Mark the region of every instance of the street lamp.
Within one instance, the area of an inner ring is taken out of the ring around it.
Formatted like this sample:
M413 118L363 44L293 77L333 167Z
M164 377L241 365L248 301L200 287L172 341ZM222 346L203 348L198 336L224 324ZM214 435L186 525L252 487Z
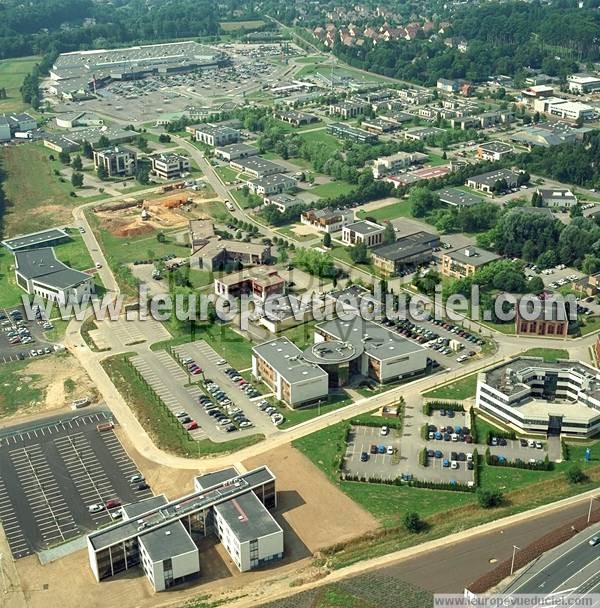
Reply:
M515 555L517 550L520 550L519 546L513 545L513 549L511 565L510 574L512 576L514 571Z
M591 518L592 509L592 505L594 500L600 500L600 497L596 496L592 496L591 498L590 496L590 502L588 511L587 524L589 525Z

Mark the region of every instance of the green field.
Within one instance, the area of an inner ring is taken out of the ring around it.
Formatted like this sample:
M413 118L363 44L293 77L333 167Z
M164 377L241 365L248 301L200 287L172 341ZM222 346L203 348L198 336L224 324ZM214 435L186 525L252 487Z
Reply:
M581 335L586 335L594 331L600 330L600 317L596 316L585 317L585 316L580 319L581 323L580 327Z
M286 429L336 410L351 404L352 400L344 393L339 395L330 395L327 403L316 405L295 410L285 407L279 407L280 412L284 415L285 419L279 428Z
M318 185L312 188L310 192L322 198L331 198L336 196L350 194L357 187L343 180L338 180L327 183Z
M547 362L555 362L559 359L568 359L569 355L568 351L563 349L535 348L533 348L521 353L521 356L541 357Z
M219 166L214 168L215 171L224 183L230 182L234 182L237 180L238 172L234 170L227 166Z
M475 395L477 383L477 372L454 381L439 388L433 389L424 393L423 396L427 398L453 400L451 399L462 400Z
M316 142L324 146L331 154L342 149L342 144L337 138L327 132L325 128L319 130L304 132L299 132L298 135L303 139L309 142Z
M5 218L5 230L7 235L21 234L72 222L72 208L82 203L82 198L69 196L73 188L68 180L61 182L59 177L55 176L53 170L62 168L60 161L50 161L49 157L52 153L56 159L58 153L53 153L38 143L29 143L24 145L0 148L0 167L7 175L2 185L9 205ZM96 200L101 197L86 198L85 202Z
M45 390L34 385L41 376L27 373L26 369L29 363L28 361L13 361L15 362L4 363L0 368L0 386L2 386L0 393L0 417L11 415L20 410L23 410L40 401L44 398Z
M39 61L39 57L26 57L0 61L0 88L6 88L7 99L0 99L0 113L20 112L29 108L23 101L21 97L20 88L26 75L31 72L34 65Z
M387 221L402 217L412 217L412 212L410 202L402 200L370 211L361 210L357 212L357 218L364 219L367 217L371 217L380 222Z
M298 234L294 232L292 228L288 227L278 228L276 231L287 238L301 242L311 241L316 239L320 239L319 235L313 234Z
M314 328L316 324L316 321L309 321L309 322L301 324L293 328L281 332L281 336L286 337L298 347L303 350L314 343Z
M89 270L94 268L94 264L86 245L81 235L73 232L70 235L71 239L70 241L56 245L54 249L55 254L58 259L67 265L78 270Z
M219 24L222 31L228 32L235 31L242 29L247 30L254 30L263 26L266 23L262 20L249 20L245 21L223 21Z

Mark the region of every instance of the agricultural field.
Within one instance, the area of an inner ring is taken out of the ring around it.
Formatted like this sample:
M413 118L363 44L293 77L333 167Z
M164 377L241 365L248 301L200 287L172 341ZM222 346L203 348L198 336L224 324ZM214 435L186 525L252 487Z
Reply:
M34 56L30 57L11 59L0 61L0 86L6 89L7 99L0 99L0 113L20 112L29 109L28 104L24 103L21 97L20 88L26 75L30 73L35 64L39 61L39 57Z
M261 27L265 25L265 22L262 20L249 20L245 21L224 21L219 24L222 31L226 32L230 32L240 30L254 30Z

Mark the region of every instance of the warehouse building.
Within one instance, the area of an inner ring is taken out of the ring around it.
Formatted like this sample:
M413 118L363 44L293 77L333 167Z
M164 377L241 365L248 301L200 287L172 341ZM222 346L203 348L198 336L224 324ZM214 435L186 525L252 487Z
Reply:
M75 301L80 302L86 298L89 298L94 291L94 281L91 275L72 269L61 262L55 257L54 250L50 247L40 247L30 250L19 250L15 252L15 267L16 283L29 294L39 296L60 304L64 304L68 301Z
M286 193L267 195L264 199L264 205L271 205L277 209L281 214L293 207L301 206L305 206L306 202L302 199Z
M267 510L276 507L275 477L266 465L240 474L234 467L196 477L194 481L195 492L169 502L162 495L122 507L122 521L87 535L87 542L90 567L98 582L140 565L155 591L162 591L200 575L199 550L193 538L201 538L214 533L221 539L225 548L240 571L247 571L283 557L284 547L283 531Z
M247 185L251 193L263 197L276 194L280 194L294 190L296 188L297 184L296 180L291 177L278 172L277 174L269 175L256 179L247 181Z
M449 187L436 192L441 202L458 208L470 206L481 203L482 199L477 196L458 188Z
M42 247L51 247L70 240L70 236L65 230L58 228L49 229L15 237L4 240L1 244L6 248L13 253L17 251Z
M268 176L287 172L287 168L271 161L258 156L252 156L248 157L240 158L230 161L230 165L232 168L247 174L258 179Z
M214 156L223 160L230 161L251 156L258 155L259 151L258 148L248 144L242 143L236 143L215 148L214 152Z
M477 384L476 407L487 414L523 433L537 433L552 436L562 435L585 438L595 436L600 430L600 370L588 364L577 361L565 360L549 363L540 358L532 357L518 357L479 374Z
M378 139L377 135L371 133L367 130L341 123L329 123L327 127L328 132L333 135L340 138L360 143L375 143Z
M586 74L574 74L567 77L567 81L569 90L572 93L584 94L599 91L600 89L600 78Z
M499 182L506 181L508 188L513 188L517 186L519 181L519 174L509 169L499 169L475 176L468 179L466 185L471 188L488 194L493 194L495 186Z
M300 349L286 337L279 337L252 348L252 374L255 378L264 382L273 390L276 398L292 408L310 404L327 399L328 395L328 375L321 367L305 360Z

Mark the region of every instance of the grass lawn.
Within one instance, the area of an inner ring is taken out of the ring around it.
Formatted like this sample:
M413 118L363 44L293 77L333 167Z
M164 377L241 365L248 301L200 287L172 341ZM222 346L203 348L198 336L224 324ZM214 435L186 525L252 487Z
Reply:
M366 272L375 275L376 273L375 269L369 264L359 264L353 261L350 255L350 248L342 245L337 245L332 247L330 252L333 258L340 260L340 261L353 266Z
M308 142L316 142L327 149L331 154L342 149L342 144L337 138L327 132L325 128L306 132L300 132L298 133L301 138Z
M14 265L14 256L7 250L3 247L0 247L0 307L9 307L21 302L21 295L27 293L17 286L15 279L15 274L12 268Z
M299 234L295 232L291 227L285 227L276 229L280 234L288 238L301 242L311 241L320 238L317 234Z
M431 153L428 154L429 159L427 162L428 165L433 166L438 166L448 164L449 161L441 156Z
M213 283L213 273L209 271L205 271L190 269L189 274L189 279L191 284L193 288L199 288L204 287Z
M69 321L58 318L52 320L53 329L44 332L46 339L53 342L60 342L64 339Z
M497 331L506 335L514 335L515 331L514 322L502 323L495 323L495 322L479 320L478 322L482 325L492 330Z
M286 429L319 416L349 405L353 401L345 394L341 395L330 395L328 402L320 405L316 405L296 410L284 407L279 407L280 411L284 415L285 419L279 428Z
M600 317L596 316L592 316L588 317L584 317L580 318L580 327L581 335L586 335L596 330L600 329Z
M409 202L403 200L367 212L363 210L358 211L357 216L360 219L364 219L368 216L380 221L392 220L401 217L412 217L412 210Z
M463 400L475 395L477 383L477 373L475 373L461 378L443 386L423 393L423 397L430 399L450 399Z
M314 328L316 324L316 321L311 321L281 332L281 337L286 337L299 348L303 350L314 343Z
M195 457L205 454L214 454L234 451L256 443L264 439L263 435L258 434L222 443L215 443L209 440L194 441L180 424L153 392L139 377L135 370L128 360L132 353L112 356L102 361L102 366L113 382L157 447L178 455L189 457Z
M239 189L232 189L229 193L242 209L251 209L262 205L262 200L259 196L251 194L250 192L246 195L243 190Z
M310 192L322 198L329 198L344 194L348 194L355 190L356 186L342 180L338 180L327 183L317 185L310 189Z
M174 346L198 340L205 340L217 352L228 361L229 365L239 370L251 367L251 355L252 343L234 331L229 326L219 323L211 325L195 325L192 331L188 329L174 328L166 324L167 329L174 335L173 339L153 344L151 350L160 350L170 346Z
M218 166L213 168L217 174L225 183L230 182L235 182L237 178L238 172L234 170L227 166Z
M34 65L38 62L40 58L34 56L0 61L0 87L5 88L7 95L7 99L0 99L0 113L20 112L30 107L23 101L19 90L26 75L31 72Z
M77 270L89 270L94 268L94 263L85 244L81 235L77 233L71 232L70 236L72 240L55 246L54 250L57 258L67 265Z
M34 374L28 374L26 369L29 364L29 361L13 361L15 362L4 363L0 368L0 417L11 415L20 410L26 409L31 405L43 399L45 394L45 390L39 387L34 386L41 376ZM27 380L23 380L26 376Z
M197 201L201 210L209 215L214 219L226 221L230 218L230 214L223 203L220 201L214 200L209 201Z
M569 357L568 351L563 349L538 348L534 348L526 351L520 355L523 356L539 357L543 358L545 362L549 362L551 363L555 362L559 359L568 359Z

